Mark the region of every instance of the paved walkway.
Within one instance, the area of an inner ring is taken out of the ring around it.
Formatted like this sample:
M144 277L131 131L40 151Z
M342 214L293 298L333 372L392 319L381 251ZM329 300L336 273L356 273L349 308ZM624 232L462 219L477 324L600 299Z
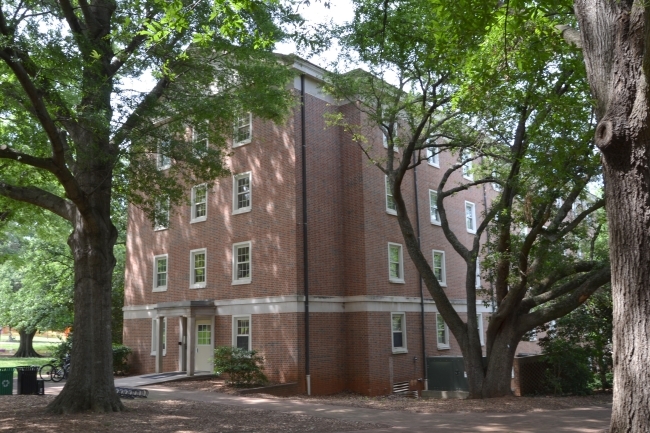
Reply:
M185 377L181 376L153 377L135 376L116 380L116 386L128 387L145 386L149 393L149 400L167 400L172 399L208 402L219 404L239 406L321 417L335 418L343 420L378 423L393 426L390 428L363 432L386 433L410 432L408 433L454 432L555 433L600 433L608 427L612 407L594 407L515 414L456 413L446 414L417 414L398 411L386 411L374 409L355 408L312 403L298 399L268 399L198 391L179 390L163 385L168 381ZM47 384L46 394L57 394L64 384Z

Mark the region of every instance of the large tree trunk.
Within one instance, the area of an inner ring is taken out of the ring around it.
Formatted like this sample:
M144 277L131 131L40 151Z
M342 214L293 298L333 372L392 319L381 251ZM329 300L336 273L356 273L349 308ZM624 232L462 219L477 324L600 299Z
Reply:
M649 35L646 17L647 12L641 2L612 0L608 1L575 0L575 10L580 26L583 51L592 92L597 101L598 123L595 140L602 152L608 217L610 226L610 256L612 265L614 392L611 432L628 432L641 433L650 431L650 374L647 369L650 356L650 172L650 145L647 69L650 64L650 53L646 45Z
M19 330L20 340L19 347L13 357L21 357L25 358L30 357L41 357L41 355L37 353L33 347L33 339L35 335L36 330L29 332L22 330Z
M512 395L512 373L513 361L518 342L521 336L515 332L513 318L503 323L488 348L488 363L482 391L482 397L487 398L502 397Z
M123 411L123 406L115 390L113 376L111 333L111 280L115 261L113 249L118 233L108 217L104 220L106 223L99 234L88 233L80 217L76 221L75 228L68 241L75 260L74 319L74 340L71 353L71 371L66 384L59 396L48 406L48 411L56 413L71 413L89 410L100 412Z

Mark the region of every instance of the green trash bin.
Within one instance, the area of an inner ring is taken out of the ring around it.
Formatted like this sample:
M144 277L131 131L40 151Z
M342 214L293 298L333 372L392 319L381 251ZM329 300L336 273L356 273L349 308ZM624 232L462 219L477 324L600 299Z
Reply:
M13 391L13 373L14 367L10 367L8 368L0 368L0 395L12 395Z

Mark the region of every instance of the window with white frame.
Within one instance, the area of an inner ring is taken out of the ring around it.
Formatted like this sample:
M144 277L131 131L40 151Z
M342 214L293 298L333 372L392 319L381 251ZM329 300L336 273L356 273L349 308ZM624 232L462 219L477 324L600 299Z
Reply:
M156 159L156 165L158 170L165 170L171 168L171 158L167 154L169 146L169 142L165 142L163 145L159 144L157 148Z
M437 225L441 225L440 215L438 210L437 201L437 192L433 190L429 190L430 206L430 219L431 223Z
M481 277L480 262L478 258L477 258L476 262L475 279L475 287L477 288L481 288Z
M475 208L475 204L471 202L465 201L466 228L469 233L476 233L476 223Z
M249 112L243 113L238 116L235 123L233 145L233 147L238 147L251 142L252 136L252 114Z
M168 254L154 256L153 265L153 292L162 291L166 291L168 283Z
M477 316L477 326L480 339L480 343L482 347L484 344L484 331L482 313L478 313Z
M156 199L155 203L154 216L154 229L155 231L167 229L169 225L170 205L170 201L169 197L164 197Z
M203 126L193 126L191 129L192 136L191 136L194 153L198 158L204 157L207 153L209 145L207 133L208 132L204 129L207 128L207 123Z
M396 204L394 200L388 176L385 176L385 181L386 203L386 212L392 215L397 215L396 206Z
M396 152L398 151L398 139L397 141L398 133L398 124L396 123L394 124L393 125L393 131L392 135L393 139L393 151ZM384 148L388 148L388 134L387 130L385 133L382 129L382 140L383 146Z
M435 148L428 147L425 149L427 161L429 165L439 168L440 167L439 162L439 154L437 149ZM431 143L427 142L427 146Z
M151 345L151 355L155 356L157 352L157 346L158 326L159 318L153 318L152 321L152 331L151 336L152 334ZM164 317L162 327L162 356L166 356L166 344L167 322L167 317Z
M202 184L193 187L191 191L191 223L205 221L207 218L207 184Z
M392 346L393 353L403 353L407 352L406 337L405 313L391 313Z
M251 241L239 243L233 245L233 279L232 284L247 284L251 283L252 264L251 263Z
M252 350L251 333L251 316L237 316L233 318L233 340L232 344L234 348L235 347L240 348L246 350Z
M449 333L448 328L441 314L437 313L436 316L436 323L437 345L437 349L450 349L449 337Z
M206 287L206 266L207 254L206 249L198 249L190 251L190 288L202 288Z
M389 281L396 283L404 283L403 255L402 250L402 245L394 243L388 243L388 254L389 276Z
M433 264L432 268L434 275L438 281L441 286L446 287L446 275L445 252L438 250L432 250L433 258Z
M252 196L251 195L251 171L246 173L243 173L233 176L233 214L245 213L251 211Z
M462 167L462 174L463 178L470 180L473 180L473 172L472 174L473 161L471 160L467 160ZM462 153L461 156L462 161L464 161L473 157L474 156L470 153Z

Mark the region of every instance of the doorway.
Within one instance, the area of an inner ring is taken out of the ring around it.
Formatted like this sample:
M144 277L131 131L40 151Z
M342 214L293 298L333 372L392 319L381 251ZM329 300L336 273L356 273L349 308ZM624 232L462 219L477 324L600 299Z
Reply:
M195 371L213 371L213 356L212 333L212 320L196 320L196 348Z

